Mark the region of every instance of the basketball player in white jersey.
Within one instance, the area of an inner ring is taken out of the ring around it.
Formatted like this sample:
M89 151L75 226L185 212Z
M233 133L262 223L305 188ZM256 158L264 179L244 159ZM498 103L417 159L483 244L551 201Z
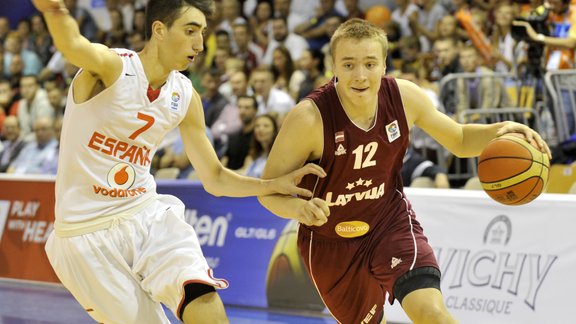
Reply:
M179 127L187 154L207 191L215 195L244 196L279 194L311 196L311 192L297 187L303 176L310 173L324 177L322 168L309 165L297 171L270 181L240 176L222 166L205 134L204 116L200 97L186 77L177 71L185 69L203 49L203 33L206 28L206 16L212 12L213 0L149 0L147 12L147 46L139 53L123 49L111 49L90 42L80 34L76 21L70 16L61 0L34 0L35 7L43 13L56 46L71 63L81 68L70 87L60 146L59 169L56 181L56 213L55 228L46 245L48 257L61 282L67 287L92 318L101 323L169 323L159 303L165 304L185 323L226 323L227 319L223 305L214 288L227 288L226 280L215 278L204 257L194 230L183 219L184 207L181 201L172 196L158 195L150 169L150 162L164 135L175 127Z

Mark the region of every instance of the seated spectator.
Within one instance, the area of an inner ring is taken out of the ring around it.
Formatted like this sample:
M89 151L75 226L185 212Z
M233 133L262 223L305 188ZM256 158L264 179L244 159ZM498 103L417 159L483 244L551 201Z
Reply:
M0 124L3 123L5 116L9 115L13 108L16 104L17 98L14 91L11 87L11 85L9 81L5 79L0 79ZM2 128L0 125L0 132Z
M295 102L287 92L274 88L274 77L272 71L266 66L261 66L253 71L251 77L251 82L259 103L259 114L272 114L280 121L283 119L284 115L290 111L295 104Z
M46 90L42 89L39 85L36 76L31 75L21 77L20 88L22 99L19 100L18 106L16 114L19 120L22 134L26 140L30 140L34 135L32 131L36 120L43 117L54 118L55 114L54 110L50 104Z
M63 120L63 115L55 119L54 125L54 129L55 137L57 141L57 145L51 156L48 156L42 164L41 169L41 174L46 174L55 175L57 174L59 149L61 133Z
M502 79L490 77L493 71L481 65L482 59L475 47L468 45L461 49L459 56L460 64L464 72L477 74L478 78L457 79L457 90L458 102L456 112L458 114L468 109L477 109L496 108L509 106L506 91L504 91L504 84ZM466 122L475 121L474 119Z
M5 42L4 63L4 72L7 77L12 77L12 72L10 68L12 61L16 55L20 56L23 65L23 69L22 73L26 75L34 75L38 74L41 70L43 65L40 59L36 53L30 50L22 48L22 38L16 33L14 32L9 34Z
M35 120L34 127L35 139L26 144L16 159L12 162L8 168L7 173L20 174L42 174L45 163L49 163L57 153L58 142L55 137L54 130L54 122L52 118L42 117Z
M275 12L274 17L286 17L288 29L290 33L294 32L295 27L307 21L308 19L307 17L292 10L290 10L291 4L291 0L274 0L273 5Z
M202 76L201 83L204 90L201 96L204 110L206 127L211 127L216 120L228 102L225 97L218 92L218 88L220 83L220 75L213 69L202 71Z
M343 17L343 15L335 9L335 0L320 0L320 6L315 9L316 16L309 21L299 25L295 28L295 32L307 40L311 50L320 50L329 40L326 30L325 23L327 18L331 16L336 15Z
M238 108L238 116L242 123L242 129L230 135L225 152L221 159L222 164L228 168L234 170L241 169L249 152L250 144L253 138L254 122L258 111L256 97L249 95L240 95L237 102Z
M19 123L16 116L9 116L4 119L2 130L2 138L4 138L4 141L2 141L3 148L0 152L0 173L6 172L9 166L18 156L25 145L24 141L20 134Z
M233 24L233 37L235 41L236 45L236 51L232 54L237 58L243 60L245 63L245 68L244 72L248 74L256 67L259 65L262 59L263 53L262 49L252 41L249 26L246 24Z
M272 69L274 75L275 81L275 88L291 93L290 84L291 78L295 69L294 64L290 55L289 51L285 47L281 46L275 49L273 54L273 58Z
M401 172L404 186L410 186L413 180L419 177L427 177L433 180L436 188L450 188L450 183L446 171L420 155L411 148L409 148L406 153L404 159L404 164Z
M288 31L287 23L285 17L274 17L272 20L272 34L267 45L263 60L263 64L271 65L273 62L273 53L276 48L280 46L283 46L289 50L291 58L295 61L299 59L304 51L309 48L308 42L302 37Z
M330 80L324 76L324 56L321 51L316 51L306 50L303 54L299 62L300 69L304 72L305 76L304 80L300 83L298 91L298 101L305 97L320 85L327 83Z
M258 178L261 177L263 171L270 152L270 150L278 133L278 126L276 119L270 115L266 114L258 116L255 120L254 133L249 152L244 164L245 175Z

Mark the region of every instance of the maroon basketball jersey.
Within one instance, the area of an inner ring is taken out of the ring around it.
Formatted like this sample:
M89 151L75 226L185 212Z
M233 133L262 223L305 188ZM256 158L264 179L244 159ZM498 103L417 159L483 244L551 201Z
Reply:
M376 226L384 226L398 215L398 206L405 206L400 202L403 198L403 187L400 173L403 162L403 158L409 142L409 131L398 86L393 78L383 77L378 96L378 107L373 125L370 129L365 130L357 126L349 119L338 97L334 80L311 93L307 98L314 101L322 116L324 140L323 155L318 163L327 173L327 177L306 176L301 185L314 192L314 196L325 200L330 207L331 213L326 224L319 227L309 227L309 229L325 237L342 238L349 238L362 236L370 231Z

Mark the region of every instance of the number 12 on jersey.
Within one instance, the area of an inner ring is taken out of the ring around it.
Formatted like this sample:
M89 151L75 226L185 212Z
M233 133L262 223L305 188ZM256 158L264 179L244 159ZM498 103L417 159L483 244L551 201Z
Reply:
M355 156L354 169L359 169L364 168L371 167L376 165L376 161L373 159L378 147L378 142L371 142L366 145L360 145L352 152Z

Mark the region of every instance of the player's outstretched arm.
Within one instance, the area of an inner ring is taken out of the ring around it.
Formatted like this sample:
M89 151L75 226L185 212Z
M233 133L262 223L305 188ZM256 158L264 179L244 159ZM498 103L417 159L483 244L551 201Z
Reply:
M89 71L103 81L106 86L111 85L117 78L121 71L122 63L121 59L104 45L91 43L88 39L81 35L76 21L69 13L62 0L33 0L35 7L42 13L44 17L53 40L56 47L70 63L85 70Z
M323 129L320 114L311 101L305 100L300 103L289 113L284 121L268 158L262 178L272 178L295 170L310 160L315 160L322 154L323 142ZM262 205L273 213L284 218L295 219L301 223L312 226L319 226L327 222L330 211L326 201L319 198L309 200L290 196L271 195L258 197Z
M509 133L523 133L528 141L533 139L539 146L542 152L547 153L550 157L550 150L539 134L527 126L516 122L508 121L490 124L461 124L456 122L446 115L437 110L424 92L416 85L408 81L402 80L397 80L405 107L409 127L415 125L423 130L431 136L452 153L459 157L472 157L479 156L489 141L499 136Z
M300 168L296 168L274 178L266 180L243 176L224 167L219 160L211 144L206 135L202 105L200 96L195 92L184 121L180 124L180 130L186 153L206 190L210 193L217 196L229 196L234 197L257 196L273 194L312 196L311 192L297 186L305 175L312 174L323 177L325 173L318 165L308 164Z

